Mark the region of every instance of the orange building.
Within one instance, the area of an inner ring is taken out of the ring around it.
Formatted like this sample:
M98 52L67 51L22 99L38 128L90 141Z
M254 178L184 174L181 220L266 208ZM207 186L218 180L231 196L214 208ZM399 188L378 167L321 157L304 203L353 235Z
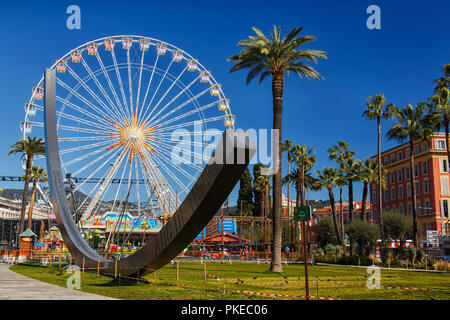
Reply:
M423 142L414 142L414 153L415 161L414 165L416 197L416 210L418 221L422 227L424 237L428 229L438 231L440 235L450 235L449 215L450 207L449 166L446 149L445 137L444 133L435 133L430 144ZM412 209L410 159L409 141L383 152L381 156L382 164L386 171L386 187L383 191L382 197L383 205L383 211L393 211L412 217ZM377 221L379 209L379 197L377 184L373 183L370 187L371 200L373 207L375 221ZM377 156L371 158L376 160Z
M335 210L336 218L340 226L341 220L341 211L343 216L343 223L346 224L349 222L349 206L347 201L343 201L342 206L342 211L339 200L335 204ZM312 215L313 213L313 223L320 219L321 216L327 216L332 217L331 205L320 209L314 209ZM362 202L353 202L353 216L355 220L360 220L361 216ZM371 202L366 202L366 207L365 220L369 222L373 222Z

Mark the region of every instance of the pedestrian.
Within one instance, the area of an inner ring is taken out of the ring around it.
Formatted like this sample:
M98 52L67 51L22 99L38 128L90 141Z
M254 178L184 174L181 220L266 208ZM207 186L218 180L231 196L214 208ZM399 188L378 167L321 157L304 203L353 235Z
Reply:
M289 258L290 253L290 249L288 245L285 247L285 257L288 258Z

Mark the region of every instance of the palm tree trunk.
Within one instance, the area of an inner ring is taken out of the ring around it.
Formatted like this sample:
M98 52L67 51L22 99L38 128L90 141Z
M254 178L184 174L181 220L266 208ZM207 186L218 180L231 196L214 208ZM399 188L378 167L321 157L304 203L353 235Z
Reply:
M305 187L304 176L305 172L304 167L304 163L302 163L302 167L301 180L301 198L302 200L301 205L304 206L306 205L305 198Z
M22 204L21 211L20 221L18 234L16 235L20 235L24 230L24 224L26 209L28 199L28 195L30 178L32 163L32 156L27 155L26 169L25 182L23 194Z
M445 130L446 144L446 148L448 160L448 164L450 164L450 150L448 146L449 146L449 124L450 120L448 116L444 116L444 126Z
M351 223L353 219L353 187L352 180L349 179L348 182L349 201L348 208L349 219L349 223ZM353 243L354 242L350 241L349 249L351 257L353 254Z
M339 245L343 245L340 233L339 233L336 216L335 209L335 202L333 192L331 188L328 188L328 190L330 201L332 213L333 220L335 231L338 241L341 244Z
M272 80L273 106L273 129L278 131L278 141L274 143L275 147L275 166L278 170L273 177L273 251L270 271L280 273L282 272L281 260L282 228L282 216L281 212L282 206L281 200L282 194L281 174L282 170L281 156L282 150L281 146L282 144L282 115L283 93L283 73L272 73Z
M383 244L383 230L382 211L383 213L382 202L383 199L382 194L382 171L381 150L381 130L380 117L377 118L378 140L378 193L379 197L378 202L379 208L378 219L380 231L380 234L381 244Z
M364 181L363 186L362 202L361 215L361 221L365 222L366 210L367 193L368 191L368 182Z
M32 216L34 204L35 195L36 191L36 186L37 182L35 179L33 182L33 186L31 196L29 208L28 217L28 229L32 230Z
M348 180L349 204L348 208L349 216L349 221L351 222L353 219L353 187L352 180Z
M414 154L413 141L411 136L410 138L409 144L410 150L410 159L411 181L411 186L412 204L413 226L413 237L414 245L417 249L419 244L418 235L417 225L416 204L416 196L415 181L414 160Z
M344 241L345 241L344 230L344 219L343 204L342 191L342 187L339 187L340 199L340 204L341 222L341 231L342 246L345 253L346 251L346 247Z
M287 186L287 190L288 208L288 217L290 217L290 182L288 182ZM288 150L287 153L287 157L288 157L287 161L288 175L290 174L290 150Z

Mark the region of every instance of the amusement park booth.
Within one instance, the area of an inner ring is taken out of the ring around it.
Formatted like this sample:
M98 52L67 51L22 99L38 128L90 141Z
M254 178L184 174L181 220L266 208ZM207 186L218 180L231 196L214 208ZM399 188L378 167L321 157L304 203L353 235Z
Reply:
M34 244L34 241L38 238L36 234L30 229L27 229L19 235L20 243L20 250L22 254L20 255L30 255L32 252Z

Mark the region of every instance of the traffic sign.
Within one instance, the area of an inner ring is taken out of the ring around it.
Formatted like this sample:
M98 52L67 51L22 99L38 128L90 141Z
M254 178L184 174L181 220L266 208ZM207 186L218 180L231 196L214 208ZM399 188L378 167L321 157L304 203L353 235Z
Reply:
M299 206L294 208L294 220L297 221L310 221L311 219L311 206Z

